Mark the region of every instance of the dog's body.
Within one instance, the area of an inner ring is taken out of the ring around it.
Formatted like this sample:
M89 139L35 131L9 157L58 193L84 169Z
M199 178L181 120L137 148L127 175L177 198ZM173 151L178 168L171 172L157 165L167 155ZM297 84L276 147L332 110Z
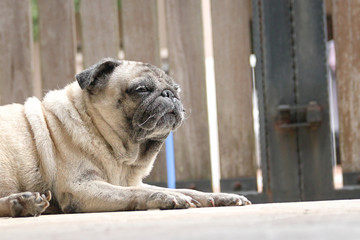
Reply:
M24 105L15 104L0 107L0 216L35 216L45 212L85 212L106 211L184 208L198 206L239 205L249 204L248 200L241 196L229 194L210 194L189 190L172 190L144 185L141 180L150 173L157 154L169 132L177 128L183 121L183 109L178 93L178 86L162 71L148 64L106 59L75 76L78 80L63 89L49 92L41 103L37 98L29 98ZM39 194L51 190L46 194ZM53 197L50 204L51 193Z

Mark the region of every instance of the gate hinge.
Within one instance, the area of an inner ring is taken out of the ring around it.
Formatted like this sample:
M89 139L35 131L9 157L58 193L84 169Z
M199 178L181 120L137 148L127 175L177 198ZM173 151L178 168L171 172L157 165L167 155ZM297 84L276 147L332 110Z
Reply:
M278 126L285 129L294 128L307 127L315 129L320 125L322 121L322 116L321 107L316 101L312 101L307 105L300 106L280 105L278 107L278 111L279 115Z

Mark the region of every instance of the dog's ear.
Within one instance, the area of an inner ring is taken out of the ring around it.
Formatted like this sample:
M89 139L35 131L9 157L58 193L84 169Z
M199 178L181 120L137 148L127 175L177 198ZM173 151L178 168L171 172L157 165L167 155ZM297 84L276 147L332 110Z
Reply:
M82 89L86 89L90 91L91 92L96 89L100 89L107 84L110 75L114 70L117 66L119 66L121 62L117 60L109 58L106 58L95 64L86 69L75 76L76 79L81 88Z

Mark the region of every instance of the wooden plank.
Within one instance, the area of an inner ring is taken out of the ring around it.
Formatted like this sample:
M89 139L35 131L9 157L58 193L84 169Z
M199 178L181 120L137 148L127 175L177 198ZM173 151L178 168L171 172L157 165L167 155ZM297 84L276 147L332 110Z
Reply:
M209 141L206 96L205 67L204 58L201 1L197 0L185 0L181 1L173 0L167 0L166 5L167 33L167 39L169 54L170 73L180 85L182 89L182 98L188 117L180 128L174 134L175 150L176 172L177 180L191 180L206 179L210 180L211 173L210 166L210 160Z
M117 58L119 50L119 36L118 19L117 0L82 0L80 3L80 12L82 36L82 42L83 64L85 68L95 63L105 57L112 57Z
M0 73L0 98L1 105L14 102L23 103L25 99L33 94L32 71L32 33L30 1L11 0L0 1Z
M75 41L75 27L74 4L72 0L38 0L39 20L39 39L40 47L41 69L41 75L44 92L55 89L64 87L67 84L74 81L75 69L76 39Z
M136 61L147 62L159 67L161 66L159 46L159 39L157 15L158 16L157 0L123 0L121 5L123 44L124 51L126 59ZM147 182L167 182L165 144L158 156L153 169L149 177L145 178Z
M339 126L340 150L342 167L344 172L351 172L360 171L360 133L359 129L360 123L360 61L360 47L359 43L360 39L360 1L348 0L333 0L334 37L336 49L336 72L337 90L339 113Z
M218 123L219 133L219 144L221 167L221 175L222 179L256 176L255 151L255 147L252 106L252 88L251 69L249 64L250 48L250 22L249 1L228 0L222 1L212 0L211 6L213 41L214 58L217 100Z
M160 60L157 15L157 0L122 0L122 23L123 35L125 58L128 60L147 62L160 67Z

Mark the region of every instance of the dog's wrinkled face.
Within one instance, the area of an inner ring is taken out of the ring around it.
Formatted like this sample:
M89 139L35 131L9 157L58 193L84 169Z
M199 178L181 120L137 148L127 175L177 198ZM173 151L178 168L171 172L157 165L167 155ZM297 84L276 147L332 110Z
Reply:
M173 80L160 69L152 65L138 62L126 61L120 61L112 59L105 59L80 73L76 77L81 88L87 90L94 106L96 107L104 119L116 131L127 131L135 141L140 141L148 139L161 140L165 139L170 132L180 126L184 118L184 110L179 96L180 88Z

